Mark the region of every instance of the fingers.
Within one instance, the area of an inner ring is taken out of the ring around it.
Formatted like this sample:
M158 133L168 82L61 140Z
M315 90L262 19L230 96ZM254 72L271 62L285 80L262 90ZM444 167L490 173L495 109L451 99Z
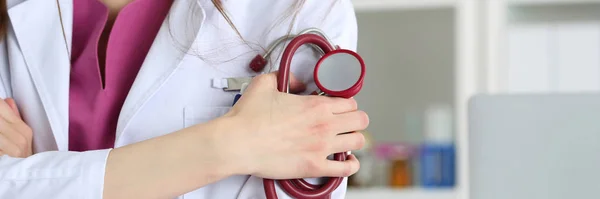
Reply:
M0 150L2 150L9 155L14 156L20 156L28 154L31 154L31 139L28 139L26 132L21 132L15 128L14 124L10 124L4 120L0 120L0 133L5 141L10 143L9 145L18 147L18 151L12 150L6 150L1 147L5 145L0 144Z
M323 96L309 95L307 96L301 96L308 98L307 103L308 108L315 108L321 111L325 111L324 114L338 114L345 113L358 110L357 102L352 98L345 98L331 97Z
M19 147L15 144L8 138L3 134L0 134L0 153L4 153L7 155L14 157L21 157L23 152L21 151Z
M357 172L360 168L360 164L357 158L353 155L348 155L346 161L325 160L324 167L321 174L319 177L325 176L326 177L347 177Z
M297 78L296 77L296 76L291 73L290 74L290 93L298 93L302 92L306 90L306 85L301 81Z
M0 100L0 117L4 119L10 123L14 123L20 120L20 118L15 114L13 110L5 100Z
M298 93L302 92L306 90L306 85L301 81L292 73L290 71L289 77L290 91L288 92L293 93ZM275 71L268 74L269 75L270 75L275 78L276 84L278 83L278 75L279 71Z
M7 98L6 100L5 98L5 101L13 111L17 117L21 118L20 111L19 111L15 101L11 98Z
M367 128L369 124L369 119L367 114L363 111L352 111L354 112L349 112L335 115L324 123L319 125L316 130L325 133L335 135L342 133L349 132L358 131L363 130Z
M324 98L327 100L330 106L330 110L333 114L348 113L346 112L356 111L358 108L357 102L352 98L344 98L330 97L318 96L316 97Z
M267 73L267 74L260 75L254 78L249 86L251 87L256 86L263 86L267 87L271 89L277 89L278 79L278 71L274 71L276 72ZM306 85L298 79L292 74L290 73L289 79L290 87L290 93L297 93L302 92L306 89Z
M355 150L359 150L363 148L365 144L365 138L363 134L358 132L354 132L352 133L344 134L336 136L330 146L329 145L330 149L329 152L332 153L337 153L351 151Z
M22 121L20 116L19 111L14 100L10 98L4 100L0 100L0 133L2 136L2 144L0 144L0 151L10 156L19 157L33 153L32 152L31 142L32 138L32 132L30 128ZM16 149L13 147L17 147Z

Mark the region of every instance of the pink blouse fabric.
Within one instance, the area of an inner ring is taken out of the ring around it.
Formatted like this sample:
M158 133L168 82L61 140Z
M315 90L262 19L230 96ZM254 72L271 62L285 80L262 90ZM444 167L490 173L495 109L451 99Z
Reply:
M114 145L117 123L122 106L138 72L141 67L152 44L160 28L168 13L173 0L135 0L122 9L116 19L109 36L109 40L106 46L105 67L103 81L100 71L98 52L99 41L108 19L108 8L98 0L73 0L73 27L72 48L69 101L69 151L82 151L112 148Z

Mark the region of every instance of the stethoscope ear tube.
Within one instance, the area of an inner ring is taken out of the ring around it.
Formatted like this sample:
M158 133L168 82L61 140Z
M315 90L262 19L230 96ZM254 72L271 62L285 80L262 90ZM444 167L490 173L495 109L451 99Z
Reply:
M312 34L304 34L297 37L290 42L285 49L282 55L278 75L278 90L281 92L289 92L288 87L289 78L291 66L292 59L296 51L303 45L308 44L312 44L317 46L321 48L325 54L326 54L336 49L334 46L329 45L328 41L322 37L318 35Z
M309 28L302 31L296 35L287 35L279 38L270 45L267 49L264 55L258 55L250 61L249 68L255 72L261 72L265 67L268 63L267 59L268 60L271 54L275 51L276 47L284 42L295 38L299 36L299 35L303 35L307 34L316 35L320 36L325 39L327 43L331 46L335 46L332 41L332 40L327 37L320 29L314 28ZM313 49L323 55L326 53L318 46L311 44L309 44Z
M289 79L292 59L294 54L302 45L311 44L319 47L326 54L336 49L336 47L331 45L327 39L317 34L302 34L293 39L286 47L282 55L278 75L278 83L277 87L278 91L289 93ZM313 185L302 179L283 180L279 180L278 183L285 192L294 198L305 199L324 199L329 198L331 193L342 183L343 179L338 177L336 178L328 178L326 183L322 185ZM269 179L263 179L264 188L267 199L278 199L275 185L275 180ZM345 161L347 157L346 153L336 153L334 156L334 160L339 161ZM362 79L360 83L362 85Z

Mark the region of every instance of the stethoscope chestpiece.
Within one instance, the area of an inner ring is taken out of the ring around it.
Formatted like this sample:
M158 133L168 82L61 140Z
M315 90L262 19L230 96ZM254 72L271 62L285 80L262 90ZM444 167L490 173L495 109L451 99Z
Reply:
M354 51L343 49L338 49L327 53L323 56L320 59L317 63L314 70L314 79L317 86L323 93L329 96L336 97L350 98L359 93L362 87L363 82L366 70L366 67L363 59Z

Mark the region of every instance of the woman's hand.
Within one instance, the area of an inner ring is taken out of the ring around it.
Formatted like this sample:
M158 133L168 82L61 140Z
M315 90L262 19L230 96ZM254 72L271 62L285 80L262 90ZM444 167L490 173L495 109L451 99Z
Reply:
M104 193L104 198L172 198L234 175L253 175L258 177L274 179L285 179L323 177L347 177L359 170L359 161L353 156L349 156L343 163L326 159L330 154L360 149L364 143L364 135L357 133L340 134L365 129L368 124L368 117L363 111L357 111L357 103L352 99L333 98L320 96L304 96L281 93L276 90L276 74L268 74L255 77L241 98L231 110L222 117L168 134L114 149L110 153L107 159ZM291 90L297 92L306 87L292 78Z
M255 77L242 97L225 117L234 118L237 130L231 133L219 135L220 144L227 146L230 157L237 158L249 174L264 178L279 179L284 179L318 177L346 177L357 172L360 166L358 160L351 154L345 162L328 160L327 156L335 153L361 149L365 143L363 134L355 132L367 128L369 120L365 112L357 110L357 102L353 99L348 99L319 96L305 96L282 93L277 91L276 74L272 73ZM298 92L303 90L306 86L291 77L291 92ZM348 134L340 134L346 132L354 132Z
M4 100L0 100L0 156L7 155L14 157L25 158L32 155L32 130L21 118L18 108L14 100L10 98Z

